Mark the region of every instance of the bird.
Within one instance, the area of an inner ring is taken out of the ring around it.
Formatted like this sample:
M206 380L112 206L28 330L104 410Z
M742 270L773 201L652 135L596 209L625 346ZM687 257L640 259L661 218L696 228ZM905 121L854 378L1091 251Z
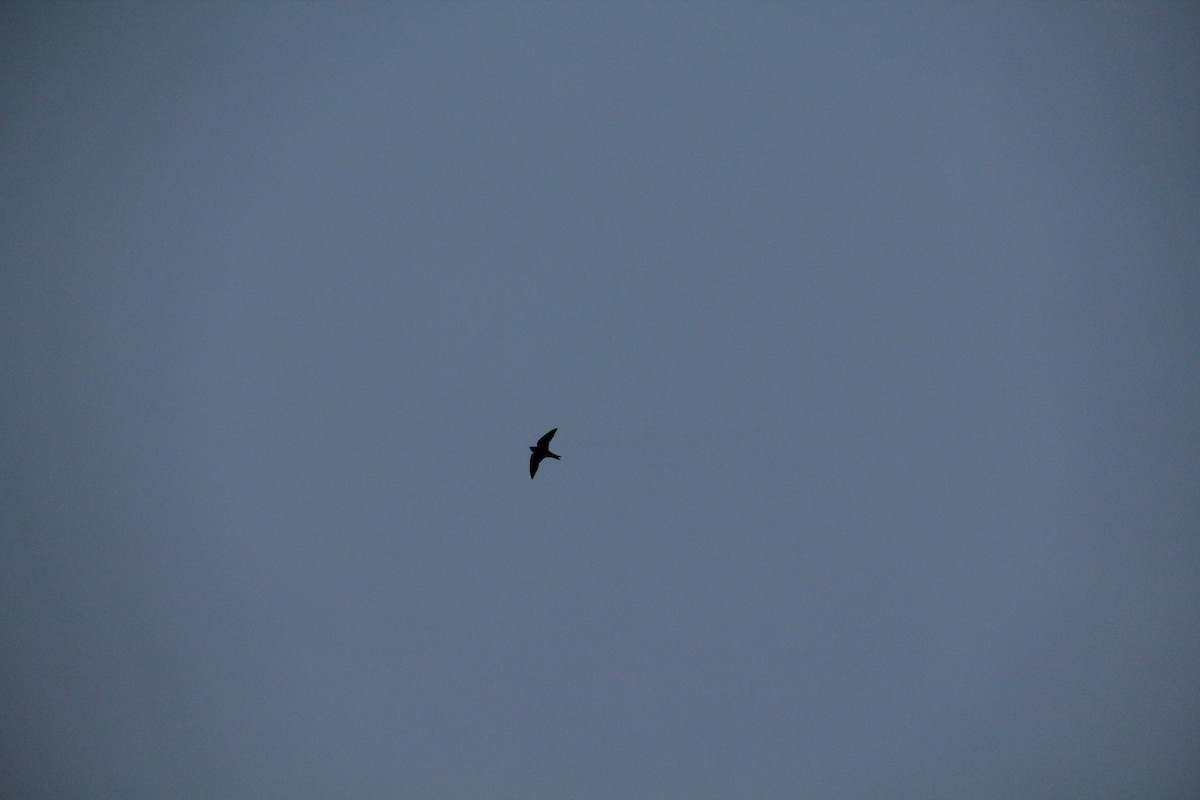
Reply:
M530 467L530 477L533 479L540 463L544 458L548 457L558 460L560 456L553 453L549 450L549 443L557 431L557 428L551 430L538 440L536 446L531 446Z

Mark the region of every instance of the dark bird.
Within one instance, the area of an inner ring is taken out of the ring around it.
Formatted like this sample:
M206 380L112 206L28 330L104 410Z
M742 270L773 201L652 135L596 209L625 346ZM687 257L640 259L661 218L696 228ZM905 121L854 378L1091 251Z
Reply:
M544 458L549 457L557 460L561 457L553 453L549 449L549 443L557 431L557 428L551 430L538 440L536 446L531 446L530 469L531 480L534 476L540 463Z

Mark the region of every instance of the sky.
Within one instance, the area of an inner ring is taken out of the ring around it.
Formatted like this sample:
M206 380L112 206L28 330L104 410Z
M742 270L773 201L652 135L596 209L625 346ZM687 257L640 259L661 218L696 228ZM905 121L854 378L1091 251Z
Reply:
M1200 794L1200 11L1191 3L8 3L0 10L0 784L15 798L913 798L1192 799ZM555 453L530 481L527 447L556 426Z

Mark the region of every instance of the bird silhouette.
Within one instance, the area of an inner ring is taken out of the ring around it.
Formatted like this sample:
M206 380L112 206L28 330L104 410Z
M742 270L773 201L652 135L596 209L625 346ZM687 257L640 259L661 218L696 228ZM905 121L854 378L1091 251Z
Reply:
M539 465L544 458L549 457L557 460L561 457L553 453L549 449L549 443L557 431L557 428L551 430L538 440L536 446L531 446L530 469L530 478L534 478Z

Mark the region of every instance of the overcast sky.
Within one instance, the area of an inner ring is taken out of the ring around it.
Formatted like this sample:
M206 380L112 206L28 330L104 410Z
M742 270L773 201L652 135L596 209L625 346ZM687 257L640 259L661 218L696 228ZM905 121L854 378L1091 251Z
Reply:
M1200 15L1193 3L396 4L5 4L0 7L0 777L7 797L61 800L195 798L912 798L1197 798L1200 785ZM555 426L555 453L530 481L527 447Z

